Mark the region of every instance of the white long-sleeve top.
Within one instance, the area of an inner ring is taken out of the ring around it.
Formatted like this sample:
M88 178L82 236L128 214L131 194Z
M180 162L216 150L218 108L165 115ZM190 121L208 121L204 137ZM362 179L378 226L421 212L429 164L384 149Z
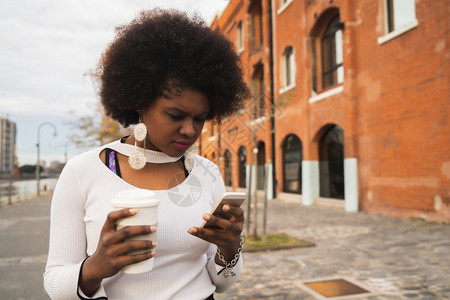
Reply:
M100 288L92 298L106 297L111 300L116 299L204 299L213 293L224 291L239 278L243 265L242 256L233 270L237 276L225 278L222 273L217 272L223 268L214 263L216 246L191 235L186 231L192 226L201 226L203 213L208 213L226 190L219 170L215 164L200 156L196 156L194 166L188 177L180 184L168 190L154 190L161 201L158 211L157 247L153 270L140 274L126 274L122 272L103 280ZM136 188L126 182L106 167L99 157L101 151L105 148L115 149L120 140L80 155L70 160L65 167L59 179L52 198L49 252L44 278L44 288L52 299L78 299L79 288L78 283L81 265L86 257L93 254L97 247L99 236L107 215L113 209L110 202L118 192L128 189Z

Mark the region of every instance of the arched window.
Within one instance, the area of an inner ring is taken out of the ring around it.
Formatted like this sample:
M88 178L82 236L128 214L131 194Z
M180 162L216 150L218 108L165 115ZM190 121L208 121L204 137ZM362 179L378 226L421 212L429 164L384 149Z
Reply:
M239 163L239 187L246 187L246 148L243 146L241 146L238 151Z
M226 150L224 153L225 174L225 184L226 186L230 186L232 185L231 162L231 154L229 150Z
M318 20L311 34L312 66L312 77L313 89L315 92L319 92L329 87L342 83L344 79L343 55L342 31L344 28L344 23L340 22L339 10L335 9L331 9L323 13L323 14Z
M344 199L344 135L343 130L340 126L333 125L324 133L319 142L319 152L320 192L320 196L329 198Z
M342 40L342 24L339 15L336 15L331 21L328 26L323 35L321 44L322 48L322 77L323 89L333 85L343 82L343 63Z
M292 47L287 47L284 51L282 55L282 70L281 74L282 76L281 80L283 87L284 88L288 88L295 85L295 63L294 52Z
M302 190L302 142L296 135L292 134L286 137L283 146L283 176L284 182L283 187L283 191L288 193L292 193L301 194Z

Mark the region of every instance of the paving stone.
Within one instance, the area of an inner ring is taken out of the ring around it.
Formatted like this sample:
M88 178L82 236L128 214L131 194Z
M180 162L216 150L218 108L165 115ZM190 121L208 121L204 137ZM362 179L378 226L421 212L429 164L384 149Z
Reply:
M403 294L405 297L410 298L415 298L419 297L419 294L415 293L407 293Z
M265 252L243 253L244 261L244 271L239 281L231 288L223 294L216 294L215 299L300 299L311 300L315 298L292 282L313 281L326 278L346 278L360 283L377 294L356 298L375 300L414 299L445 299L450 295L450 291L447 287L450 280L450 259L448 253L448 238L450 234L450 225L434 224L365 213L346 213L341 209L313 206L305 207L298 203L288 203L273 199L269 204L267 233L284 233L315 243L316 247ZM262 220L257 221L262 225Z

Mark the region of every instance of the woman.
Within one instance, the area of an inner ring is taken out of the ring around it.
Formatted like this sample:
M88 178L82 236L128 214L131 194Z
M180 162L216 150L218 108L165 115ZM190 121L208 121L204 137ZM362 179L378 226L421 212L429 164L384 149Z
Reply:
M243 264L241 255L244 214L241 208L225 205L223 209L233 216L228 220L207 214L225 191L220 171L214 164L195 154L195 142L202 130L206 120L219 120L241 109L250 92L242 79L242 71L233 44L217 31L212 31L197 17L190 18L184 13L173 10L154 10L144 12L128 25L118 29L118 34L103 56L99 64L101 88L100 95L106 114L126 127L139 123L131 136L82 154L69 161L61 174L52 200L49 256L44 277L44 286L51 299L213 299L213 293L225 290L238 279ZM115 229L116 221L137 214L135 209L112 210L110 202L118 192L131 188L154 190L160 200L158 229L153 226L129 226L120 230ZM153 270L142 274L123 274L122 267L155 257ZM157 241L131 241L125 239L131 236L152 233L158 231ZM131 249L151 250L143 254L125 255ZM211 229L198 227L205 220L218 226Z

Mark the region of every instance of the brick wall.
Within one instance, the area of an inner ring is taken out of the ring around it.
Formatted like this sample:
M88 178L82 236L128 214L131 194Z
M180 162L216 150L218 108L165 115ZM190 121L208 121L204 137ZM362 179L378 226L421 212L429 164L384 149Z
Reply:
M283 192L283 144L288 134L296 134L302 143L302 156L304 161L319 161L319 141L328 127L335 125L342 127L344 134L344 158L357 158L358 184L357 188L359 209L371 212L407 217L417 217L450 223L450 138L448 77L449 79L448 22L448 6L445 1L415 0L415 16L418 23L403 33L388 39L385 26L386 13L383 0L354 1L324 0L307 1L293 0L282 8L279 1L273 0L274 80L274 92L277 111L275 118L275 151L277 194ZM213 22L212 27L218 28L234 42L237 36L233 23L243 21L245 44L241 57L247 80L251 86L257 63L263 67L264 93L270 95L270 62L268 19L268 1L261 1L263 24L263 48L253 52L250 46L251 18L250 0L232 0L221 16ZM337 13L343 25L342 34L343 82L330 87L313 90L313 67L320 72L323 59L319 56L313 64L313 51L320 52L320 39L329 22ZM228 131L221 132L223 142L219 150L217 139L210 143L206 131L202 136L203 154L209 157L212 148L218 153L222 153L228 148L236 149L245 144L247 151L247 164L253 164L252 150L255 140L265 142L266 163L272 163L269 119L263 120L254 137L246 126L251 128L252 114L244 113L238 121L231 119L221 125L226 131L235 126L243 138L239 141L230 139ZM288 46L293 47L295 59L295 84L286 90L283 85L282 53ZM232 186L236 189L238 180L237 149L232 154ZM266 107L270 106L269 97L265 97ZM250 103L246 112L252 108Z

